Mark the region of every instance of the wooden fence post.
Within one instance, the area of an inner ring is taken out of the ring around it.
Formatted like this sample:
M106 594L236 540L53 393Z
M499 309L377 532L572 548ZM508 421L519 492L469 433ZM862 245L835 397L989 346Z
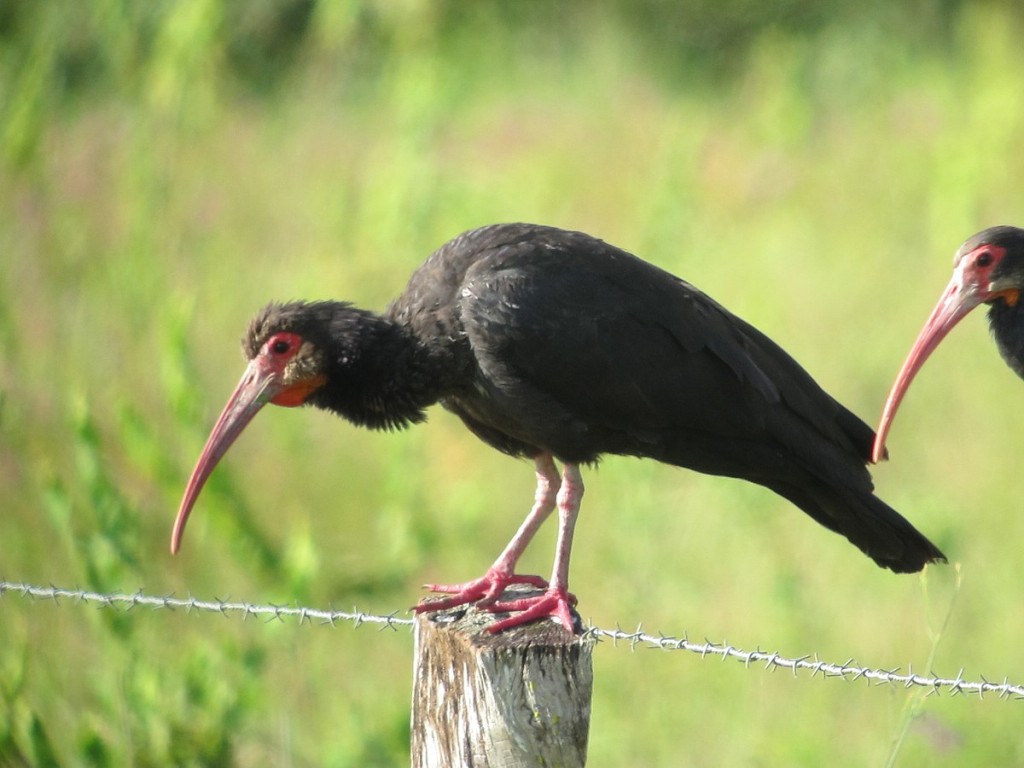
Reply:
M413 768L510 768L546 766L581 768L585 765L591 705L593 637L570 636L560 625L546 620L492 635L485 628L496 620L494 615L469 606L416 617L411 757Z

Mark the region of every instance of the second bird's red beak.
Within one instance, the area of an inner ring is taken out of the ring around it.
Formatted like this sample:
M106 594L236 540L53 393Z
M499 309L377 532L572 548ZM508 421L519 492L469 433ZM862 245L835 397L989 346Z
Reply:
M186 523L192 508L207 479L221 458L256 414L283 389L279 372L264 356L259 355L250 362L241 380L229 399L210 434L189 480L174 523L171 542L171 551L174 555L179 550Z
M965 257L956 269L951 280L914 343L887 397L872 451L872 461L878 463L885 455L885 441L897 410L914 377L937 346L955 325L973 309L986 300L976 282L966 279L965 268L969 262Z

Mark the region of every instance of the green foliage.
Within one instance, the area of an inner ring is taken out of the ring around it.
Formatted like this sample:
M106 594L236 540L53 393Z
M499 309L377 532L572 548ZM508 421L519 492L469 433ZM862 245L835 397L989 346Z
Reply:
M988 224L1021 222L1024 119L1020 12L1015 3L661 2L590 4L405 2L11 1L0 5L0 477L0 576L29 582L393 611L417 600L417 584L477 576L516 527L533 492L530 468L488 451L438 409L427 426L392 435L365 433L307 410L262 414L208 483L178 559L166 554L171 521L191 465L242 367L236 344L250 313L270 299L340 297L380 309L433 247L466 228L500 220L532 220L588 230L681 274L780 341L834 394L869 421L942 284L957 243ZM609 459L591 473L572 574L584 614L595 623L633 625L864 664L1024 678L1017 651L1023 628L1019 466L1020 384L999 361L977 318L968 319L923 371L891 437L892 464L877 468L878 489L961 564L929 571L924 599L918 581L884 572L762 490L628 459ZM0 765L394 765L406 761L409 636L17 602L0 600ZM1024 761L1024 744L1012 706L800 679L661 654L599 651L590 765L739 764L882 764L1012 764ZM522 565L547 573L552 533L544 530Z

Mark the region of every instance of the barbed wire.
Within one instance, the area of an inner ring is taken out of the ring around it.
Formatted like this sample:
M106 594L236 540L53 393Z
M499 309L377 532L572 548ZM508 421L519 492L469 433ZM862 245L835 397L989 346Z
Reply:
M1002 699L1024 700L1024 685L1013 683L1006 678L1001 682L992 682L980 676L977 680L964 679L962 668L954 679L918 674L911 670L872 668L859 665L852 659L840 664L819 660L817 656L787 657L778 653L759 650L749 651L724 643L690 641L687 637L647 633L640 626L634 631L588 628L584 634L595 639L628 644L631 649L642 648L691 652L703 658L714 657L739 661L747 667L757 664L766 669L790 670L795 678L801 670L826 679L838 679L850 682L862 679L871 684L927 689L927 695L936 695L948 690L953 696L962 694L995 695ZM356 609L349 611L215 599L209 600L146 595L141 590L134 593L105 593L52 586L46 587L0 580L0 600L9 593L35 600L68 601L93 604L106 608L125 611L140 607L198 612L207 612L278 621L297 619L300 625L314 623L335 626L340 623L350 623L357 628L365 624L378 625L380 630L413 626L414 620L398 617L398 611L383 615L367 613Z
M0 580L0 599L10 592L29 598L51 600L57 602L64 599L85 603L94 603L107 608L127 610L137 607L147 607L157 609L183 609L187 612L198 611L218 613L225 615L240 614L245 618L263 618L282 621L287 618L297 618L300 624L318 620L322 623L334 625L340 622L351 622L357 627L363 624L379 624L383 627L395 629L399 626L412 626L414 620L397 618L398 610L389 615L373 615L356 610L350 611L330 610L270 604L262 605L245 602L216 599L202 600L191 597L184 598L152 596L144 594L140 591L133 593L100 593L87 590L37 586Z

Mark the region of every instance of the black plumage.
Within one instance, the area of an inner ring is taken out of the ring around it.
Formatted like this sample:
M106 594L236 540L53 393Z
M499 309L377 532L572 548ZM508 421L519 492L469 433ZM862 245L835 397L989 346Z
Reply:
M507 454L534 458L538 474L538 500L522 529L483 579L439 589L456 593L430 607L479 600L497 609L523 609L523 613L499 623L500 628L554 612L568 625L568 554L582 487L577 465L596 462L602 454L632 455L757 483L789 499L825 527L842 534L880 565L898 572L914 572L943 554L875 494L866 465L874 436L870 428L830 396L778 345L686 282L626 252L582 233L526 224L504 224L469 231L441 247L412 276L404 292L379 316L340 302L270 304L253 319L244 344L257 385L244 379L221 419L231 421L230 409L245 410L242 426L265 401L293 405L303 402L335 412L362 427L395 428L423 420L425 408L436 402L457 415L482 440ZM503 604L500 590L512 580L516 561L542 520L557 504L562 522L552 582L543 599ZM242 428L223 436L220 421L186 491L175 532L175 549L190 507L212 465ZM261 390L248 406L235 403L244 388ZM560 482L552 458L566 465Z

